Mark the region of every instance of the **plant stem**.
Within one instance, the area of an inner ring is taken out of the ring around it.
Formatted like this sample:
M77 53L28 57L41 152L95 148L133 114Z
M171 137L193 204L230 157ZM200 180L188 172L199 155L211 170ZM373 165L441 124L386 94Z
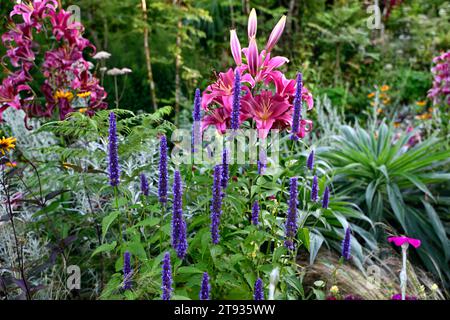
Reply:
M407 263L407 254L408 244L404 245L402 245L402 270L400 274L400 286L401 290L402 300L405 300L406 298L407 275L406 265Z

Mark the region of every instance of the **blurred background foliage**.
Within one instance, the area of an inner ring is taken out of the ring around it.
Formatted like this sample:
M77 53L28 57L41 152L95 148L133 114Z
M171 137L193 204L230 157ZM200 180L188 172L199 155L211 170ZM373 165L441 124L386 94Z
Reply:
M107 67L127 67L133 70L126 84L128 90L121 101L121 107L135 111L140 110L151 111L154 104L150 92L144 45L144 32L148 29L150 58L155 88L155 103L159 107L171 105L184 112L177 114L183 118L189 116L195 88L205 89L214 77L214 73L226 70L233 63L229 48L229 29L236 28L243 46L246 46L246 23L249 10L254 7L258 13L258 37L262 44L281 15L287 14L288 20L284 35L276 49L276 53L287 56L290 61L289 74L292 78L298 69L303 72L306 83L316 96L327 94L334 105L344 109L346 117L360 116L369 103L366 95L374 90L374 86L386 84L391 87L391 99L399 105L413 105L417 101L425 100L427 90L431 87L432 76L429 71L433 57L450 46L449 2L444 0L415 0L403 1L388 10L384 8L385 1L379 0L382 13L382 29L368 29L367 22L372 13L366 10L373 1L339 0L195 0L156 0L146 1L147 13L145 21L142 8L142 0L81 0L77 1L62 1L64 6L77 5L81 8L81 20L86 28L86 35L99 50L109 51L113 55L107 62ZM3 30L7 25L7 12L11 11L12 1L2 1L0 8ZM109 103L113 104L113 79L106 76L105 87L110 94Z

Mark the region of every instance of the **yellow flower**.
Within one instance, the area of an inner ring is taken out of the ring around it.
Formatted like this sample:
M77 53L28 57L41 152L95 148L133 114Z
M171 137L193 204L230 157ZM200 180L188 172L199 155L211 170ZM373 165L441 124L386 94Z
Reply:
M431 286L431 290L433 291L437 291L439 288L437 284L435 283Z
M17 167L17 163L15 162L8 162L7 161L6 166L13 168Z
M85 113L87 110L87 108L80 108L78 111L81 113Z
M80 98L85 98L90 96L91 94L91 92L89 91L85 92L79 93L76 95Z
M335 295L339 294L339 288L335 285L330 288L330 294L331 292L334 296Z
M380 108L378 108L377 111L378 114L382 113L384 111Z
M374 97L375 97L375 93L373 92L372 92L366 96L370 99Z
M2 155L4 155L11 150L13 150L15 147L15 143L17 139L12 137L7 138L3 137L0 140L0 151Z
M429 109L428 107L428 112L431 113L432 113L433 109L431 106Z
M72 100L74 96L72 92L63 90L57 90L54 96L54 97L56 100L61 99L68 99L66 100L70 101Z
M401 124L401 122L394 122L394 126L395 128L399 128Z
M387 91L391 88L387 85L384 85L379 89L383 92Z
M386 98L385 100L384 98L382 102L384 102L382 103L386 105L387 104L390 102L390 98Z
M416 105L420 107L424 107L425 106L427 102L424 100L422 101L418 101L417 100Z

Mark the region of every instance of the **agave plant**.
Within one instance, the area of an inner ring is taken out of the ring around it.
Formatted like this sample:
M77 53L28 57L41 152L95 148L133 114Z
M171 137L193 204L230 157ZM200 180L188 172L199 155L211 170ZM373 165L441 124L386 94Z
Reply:
M440 192L449 180L450 175L447 171L449 161L450 151L442 149L441 140L433 136L414 146L410 143L414 133L402 134L395 133L394 129L382 122L374 131L368 131L357 126L355 129L348 126L343 126L339 134L333 137L334 142L324 155L335 168L335 187L339 188L341 192L350 196L356 204L360 206L372 221L386 223L391 227L411 236L421 239L423 243L423 249L417 251L424 266L446 282L450 280L450 269L448 264L450 255L450 244L448 238L448 226L439 218L445 215L439 207L445 207L449 199ZM374 230L380 235L379 230Z

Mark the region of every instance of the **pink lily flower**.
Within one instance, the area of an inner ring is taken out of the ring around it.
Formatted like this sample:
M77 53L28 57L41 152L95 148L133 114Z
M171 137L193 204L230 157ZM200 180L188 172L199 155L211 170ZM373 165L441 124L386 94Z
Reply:
M230 44L232 55L237 65L240 66L242 63L242 53L241 46L239 40L237 36L236 30L230 30Z
M203 131L207 128L212 125L214 125L218 131L222 134L226 134L227 125L230 121L230 118L231 114L224 108L217 108L210 111L203 117L201 126L201 130Z
M29 3L23 3L15 5L12 12L10 14L11 18L16 15L21 15L25 23L30 26L37 27L39 32L41 25L36 21L46 17L51 14L54 14L58 6L57 0L36 0Z
M284 30L286 22L286 17L284 14L272 31L267 42L266 47L267 52L270 52L279 40Z
M252 39L248 48L245 48L242 50L247 59L247 68L250 73L253 77L254 83L262 81L267 81L276 77L278 71L274 70L289 62L290 61L286 57L276 56L272 58L270 53L266 53L265 49L259 54L256 44L256 40Z
M292 116L292 111L291 104L284 98L276 94L274 95L270 90L264 90L258 95L254 97L249 91L243 98L241 102L244 107L251 112L252 118L256 121L256 125L258 130L258 136L263 139L267 137L268 133L272 127L287 126Z
M6 105L14 108L18 110L21 108L21 103L20 92L30 90L30 87L27 85L16 85L13 78L10 77L5 79L0 87L0 103L1 105L5 104Z
M270 80L274 82L276 89L277 94L282 96L287 95L291 97L295 96L296 85L296 81L292 79L287 79L284 74L279 71L272 71L269 75ZM302 100L306 102L308 111L314 108L314 100L312 95L306 87L302 87Z
M391 242L392 242L397 246L401 246L406 243L410 244L411 245L415 248L416 248L420 247L421 243L421 240L407 237L405 236L395 236L393 237L388 237L388 241Z
M233 91L234 77L234 72L231 67L226 73L219 73L218 78L216 82L207 87L202 96L202 107L204 110L208 110L208 106L212 103L217 101L219 97L227 96L231 96ZM241 83L246 83L250 84L250 86L254 87L254 80L249 74L241 75ZM243 85L242 88L244 90L248 90L247 86Z
M255 37L256 37L257 27L257 17L255 9L253 8L250 13L248 23L248 38L251 39Z
M313 127L313 123L311 120L303 119L301 120L300 121L299 130L297 134L297 135L299 138L303 138L307 135L305 134L308 133L312 131Z

